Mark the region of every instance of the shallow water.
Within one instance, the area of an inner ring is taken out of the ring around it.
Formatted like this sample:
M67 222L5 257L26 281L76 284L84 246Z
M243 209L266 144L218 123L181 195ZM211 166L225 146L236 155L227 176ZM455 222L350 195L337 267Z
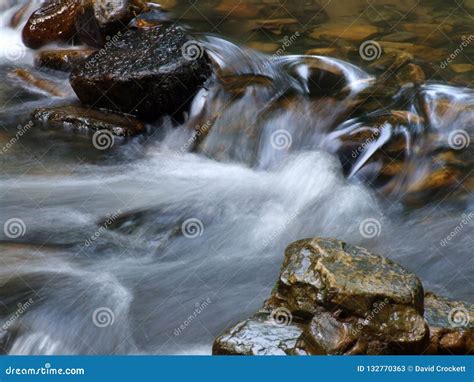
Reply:
M12 338L9 351L14 354L112 354L135 353L168 354L209 354L213 339L227 327L255 312L269 295L278 274L285 247L294 240L316 236L334 237L360 245L397 261L420 277L426 290L473 302L474 271L472 254L474 205L470 185L473 155L471 145L459 153L461 180L445 195L419 192L414 185L431 169L433 157L448 147L451 131L461 130L473 137L472 90L441 79L447 74L435 72L433 79L418 89L421 99L428 105L430 125L415 120L389 126L377 139L370 140L353 162L341 160L341 136L372 126L364 117L347 117L348 106L376 77L367 62L300 56L315 43L304 35L282 57L246 49L250 40L260 44L282 40L285 35L247 29L252 19L298 17L298 25L310 28L328 20L346 22L365 4L351 1L351 8L329 6L313 17L299 7L245 5L234 11L208 2L190 6L187 1L170 8L170 20L178 20L201 41L219 67L220 78L213 80L196 98L184 124L165 118L148 127L148 134L128 140L116 139L112 148L105 151L95 149L88 135L28 125L33 108L64 101L21 86L7 76L12 67L32 63L32 52L23 50L20 64L3 55L0 120L0 143L3 148L15 137L19 126L27 127L24 134L0 155L0 222L10 224L10 236L1 236L0 311ZM454 11L447 5L430 13L431 5L410 6L411 2L384 2L384 9L392 19L386 29L396 28L396 21L434 21ZM339 97L314 96L312 64L322 62L341 69L349 90ZM380 172L380 163L372 160L388 140L397 135L405 137L403 168L392 179L383 182L373 176ZM411 88L393 97L393 105L381 105L379 112L402 110L421 114L420 101L411 97ZM0 28L0 41L19 42L19 29ZM67 77L50 72L42 74L67 88ZM442 98L450 102L451 110L443 113L435 107ZM193 137L193 131L212 126L206 136ZM19 303L27 307L13 322L7 321L19 308ZM461 18L464 10L457 9L452 19Z

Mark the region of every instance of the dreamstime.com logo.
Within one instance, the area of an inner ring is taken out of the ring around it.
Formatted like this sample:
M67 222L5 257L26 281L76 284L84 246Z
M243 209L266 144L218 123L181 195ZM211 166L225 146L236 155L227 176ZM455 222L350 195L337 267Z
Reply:
M15 43L13 44L8 44L3 47L0 47L0 55L5 58L9 61L16 63L24 58L26 54L26 50L25 46L21 43Z
M107 218L103 224L86 240L84 244L86 247L90 247L108 228L120 215L121 213L121 208L114 213L109 215L107 215Z
M351 330L351 332L353 336L358 336L361 331L372 322L383 309L389 304L389 300L387 298L380 302L374 302L373 305L373 309L365 315L365 318L361 321L357 323L355 327Z
M210 298L206 298L203 302L195 304L195 308L192 314L187 317L177 328L175 328L173 332L175 336L179 336L187 327L189 327L196 318L213 302Z
M20 317L21 316L31 307L34 302L33 298L29 298L29 300L24 303L18 303L17 305L17 309L7 320L2 326L2 330L5 331L9 330Z
M362 43L359 48L359 54L362 59L366 61L373 61L379 58L381 58L380 57L382 53L382 49L379 43L373 40L369 40Z
M19 141L21 137L29 131L34 125L33 121L30 121L26 124L17 126L17 132L16 132L14 137L9 140L2 148L0 151L1 155L5 154Z
M465 214L462 215L462 219L458 225L443 239L439 242L442 247L446 247L451 240L455 237L463 230L465 226L469 225L474 219L474 213L472 212L467 215Z
M371 239L381 235L382 229L382 225L380 221L374 218L369 218L362 221L359 226L359 232L364 238Z
M95 310L92 315L92 321L95 326L99 328L104 328L113 325L115 320L115 316L113 311L110 308L106 307L100 307Z
M279 307L277 308L272 310L271 314L270 312L270 317L271 323L277 326L287 326L291 325L293 318L292 314L291 314L290 310L284 307Z
M204 49L201 43L197 41L193 40L190 40L183 44L181 48L182 55L185 59L189 61L193 61L202 58L204 53Z
M454 50L445 60L440 63L440 68L442 69L446 69L450 63L458 57L464 50L466 48L474 41L474 35L470 35L468 36L462 36L462 41L459 46L459 47Z
M23 220L22 220L18 218L9 218L4 224L4 232L5 236L11 239L16 239L21 237L25 235L26 233L26 226Z
M461 130L454 130L450 133L448 137L448 141L449 147L455 150L462 150L467 148L470 144L470 137L468 133L464 130L459 129Z
M45 363L44 367L36 368L15 368L10 366L5 369L5 375L23 375L21 376L28 375L85 375L85 368L53 368L50 363Z
M201 220L200 220L196 218L192 218L185 220L182 224L181 229L182 233L186 238L193 239L202 236L204 232L204 226Z
M275 131L271 134L270 141L272 147L277 150L284 150L290 148L292 144L292 135L287 130L283 129L280 129Z
M94 133L92 139L93 146L97 149L102 151L105 150L109 149L114 146L115 139L113 133L108 130L104 129L103 130L99 130Z
M463 307L455 307L450 311L448 316L448 320L450 324L453 328L458 328L467 327L470 323L470 316L468 310Z

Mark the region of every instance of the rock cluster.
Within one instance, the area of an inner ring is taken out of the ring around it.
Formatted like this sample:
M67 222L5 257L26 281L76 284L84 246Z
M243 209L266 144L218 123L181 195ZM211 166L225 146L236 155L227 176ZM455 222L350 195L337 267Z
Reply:
M87 130L98 130L104 126L116 135L130 135L144 130L142 122L132 123L130 128L124 128L123 113L151 121L165 114L178 114L183 112L197 91L211 74L210 62L200 43L189 39L181 29L144 22L129 23L139 12L149 12L148 5L138 0L74 0L66 2L50 1L32 14L23 29L23 39L26 46L36 49L53 42L85 43L88 47L55 50L47 49L37 53L35 63L38 68L47 68L71 73L70 84L80 100L86 107L79 107L74 104L67 107L37 110L33 114L34 120L43 123L47 122L55 126L76 127Z
M232 327L216 339L213 348L213 354L234 354L251 355L278 354L282 355L365 354L440 354L444 353L465 354L474 353L474 305L449 300L429 293L425 295L420 281L416 276L390 260L363 249L338 240L317 238L297 241L288 246L278 280L271 296L260 311L250 318Z

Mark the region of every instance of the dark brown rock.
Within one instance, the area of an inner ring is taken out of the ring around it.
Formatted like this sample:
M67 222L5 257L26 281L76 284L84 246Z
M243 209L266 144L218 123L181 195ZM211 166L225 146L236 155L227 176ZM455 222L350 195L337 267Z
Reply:
M38 53L35 58L35 66L39 68L47 68L60 71L69 72L72 70L73 66L77 64L81 61L93 54L95 50L87 48L82 49L69 49L49 50L45 50Z
M77 65L71 73L70 82L75 92L83 103L136 115L149 119L154 119L164 114L173 114L187 105L195 93L212 72L206 54L197 42L188 40L181 30L171 27L157 27L130 30L105 49L102 55L100 50L94 57Z
M70 0L68 1L52 1L32 13L23 30L22 36L24 44L28 47L35 49L50 43L59 41L66 42L72 39L76 32L75 23L75 18L80 6L80 0Z
M127 27L128 22L130 22L135 15L141 12L143 8L138 5L138 2L133 2L129 0L84 0L79 10L75 19L76 27L81 40L88 45L96 47L102 47L107 41L107 37L111 38L120 31L125 31Z
M128 136L140 133L145 130L145 125L133 116L77 105L58 106L57 107L36 109L33 113L33 120L54 128L63 128L84 131L90 131L107 130L118 136Z

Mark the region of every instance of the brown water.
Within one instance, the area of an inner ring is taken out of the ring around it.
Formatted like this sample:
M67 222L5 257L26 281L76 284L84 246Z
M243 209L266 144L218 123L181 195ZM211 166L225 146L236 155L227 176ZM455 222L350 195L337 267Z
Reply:
M474 271L472 253L474 209L473 198L473 78L471 34L473 4L426 1L414 6L412 1L283 2L273 1L240 2L214 1L163 3L168 12L154 15L186 28L211 56L217 67L215 78L198 94L184 124L165 118L150 126L148 134L125 141L117 140L109 151L96 150L90 136L52 129L47 126L26 127L26 132L0 155L0 221L11 230L0 239L0 315L7 324L7 351L24 354L115 353L209 353L213 339L225 328L255 311L269 294L281 264L284 249L291 241L312 236L333 236L386 255L420 276L426 289L455 298L472 301ZM8 74L16 66L31 66L33 52L18 47L20 29L0 28L3 47L0 70L0 144L4 148L18 132L18 125L28 126L33 108L63 101L12 81ZM70 92L65 75L45 71L41 74ZM8 320L19 309L18 304L27 305L13 322ZM2 21L5 26L9 15L3 12Z

